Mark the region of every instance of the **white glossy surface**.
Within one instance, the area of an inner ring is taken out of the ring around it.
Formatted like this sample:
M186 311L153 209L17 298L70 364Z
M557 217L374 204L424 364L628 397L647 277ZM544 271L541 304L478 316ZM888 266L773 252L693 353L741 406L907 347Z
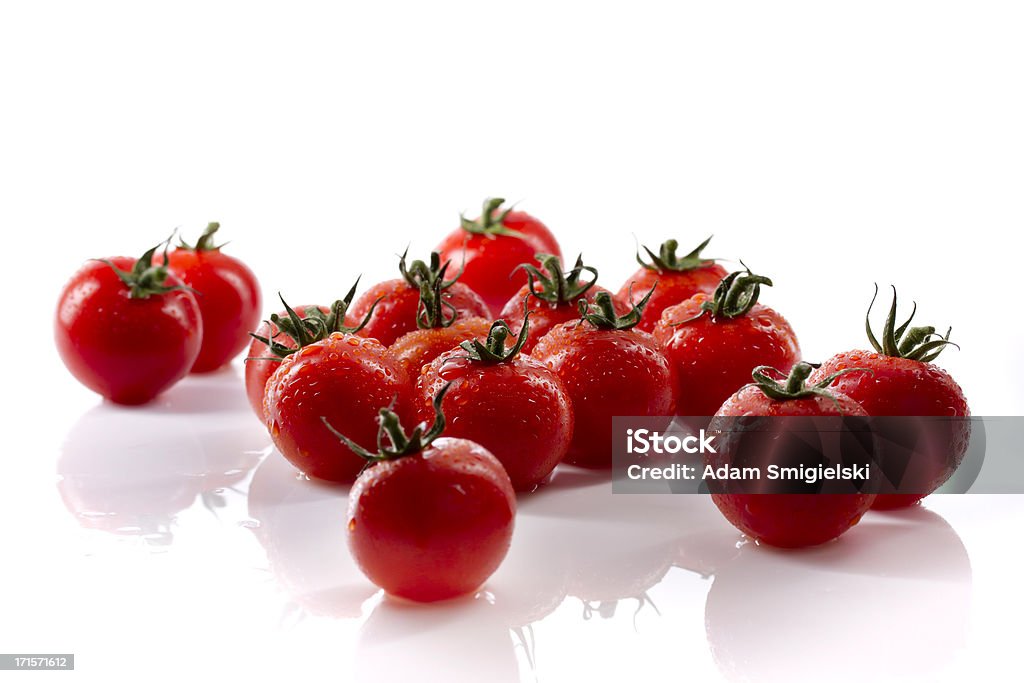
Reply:
M126 409L84 400L74 424L40 436L37 457L17 459L3 485L5 501L18 500L18 520L7 517L0 639L6 650L76 652L77 675L89 680L127 680L155 666L167 676L212 675L387 681L431 671L430 680L625 680L635 675L657 680L863 680L867 667L876 679L955 680L969 672L1008 666L1020 594L1014 562L1023 500L1016 496L935 496L922 508L894 514L871 514L839 542L803 552L782 552L746 543L705 498L667 495L615 496L599 475L575 469L562 470L549 486L521 499L513 546L504 564L477 597L434 606L409 605L383 597L355 568L344 543L345 491L304 480L278 455L245 403L235 369L214 376L188 379L147 409Z
M569 258L582 251L613 290L633 272L634 239L652 246L671 236L688 248L714 232L709 255L743 259L776 282L761 298L788 316L810 361L864 343L861 318L875 281L920 302L919 322L952 327L962 351L948 350L939 360L961 383L976 415L1024 415L1024 332L1018 310L1024 179L1024 7L1014 2L776 2L490 3L215 3L39 2L0 6L0 226L4 231L0 288L7 304L0 412L4 428L0 478L0 652L76 652L77 671L32 675L57 680L386 680L390 678L490 680L1013 680L1019 678L1023 496L966 496L929 499L924 509L893 516L871 515L837 544L796 554L747 546L706 501L679 497L615 497L584 473L563 471L549 488L523 501L511 555L478 599L421 609L382 599L353 567L341 540L345 494L295 479L274 453L240 393L240 364L214 377L190 378L142 410L105 406L64 372L49 339L53 303L65 278L87 258L140 253L180 224L191 238L210 219L221 221L228 249L259 273L267 300L280 290L291 302L331 302L362 272L364 286L395 275L396 253L422 256L488 193L503 193L555 229Z

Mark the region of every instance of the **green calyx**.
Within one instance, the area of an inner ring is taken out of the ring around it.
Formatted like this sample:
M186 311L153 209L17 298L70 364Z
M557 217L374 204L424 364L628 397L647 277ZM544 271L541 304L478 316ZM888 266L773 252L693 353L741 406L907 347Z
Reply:
M418 259L407 265L407 251L400 256L399 269L403 277L410 286L418 290L420 294L416 317L417 327L421 329L443 328L451 326L458 317L457 309L443 297L444 291L454 285L462 274L461 270L450 281L445 278L450 262L441 263L439 252L431 252L429 264Z
M215 233L219 230L220 226L219 222L210 222L194 246L188 244L183 239L179 239L178 248L194 251L212 251L219 250L224 244L217 245L213 242Z
M110 267L129 290L129 296L133 299L145 299L153 295L158 295L177 290L196 291L186 285L165 285L170 272L167 265L167 254L171 238L170 238L146 251L135 263L130 271L123 270L114 265L109 259L97 259ZM163 261L158 265L153 265L153 258L159 246L163 246Z
M504 220L512 210L512 207L500 210L505 202L505 198L486 198L484 202L480 218L474 221L466 218L464 214L460 215L460 224L462 229L471 234L493 237L500 235L522 238L522 233L508 228L504 224Z
M650 259L651 263L645 262L638 250L636 257L637 262L643 267L658 272L681 272L695 269L715 264L715 259L702 258L701 253L713 237L710 236L689 253L681 257L677 256L678 241L674 239L667 240L660 245L658 255L645 246L642 247Z
M770 278L752 273L748 267L740 261L746 270L733 272L723 278L717 287L711 299L702 302L700 313L693 317L672 325L676 326L692 322L702 317L706 314L710 314L712 322L727 319L733 319L744 315L750 311L757 302L760 292L761 285L772 286L773 284Z
M441 268L436 279L430 282L421 282L419 289L419 299L416 316L416 321L418 329L447 328L453 324L458 317L458 310L452 303L444 298L443 294L446 287L444 279L445 272L449 264L445 263Z
M296 352L301 348L325 339L335 332L356 333L368 323L380 298L375 301L358 325L348 327L345 323L345 316L354 296L359 280L359 277L342 300L337 300L332 304L328 313L324 313L319 307L313 306L305 308L305 315L301 316L278 294L286 312L286 316L272 314L268 322L279 331L271 337L265 337L250 332L250 336L266 344L273 359L280 360ZM294 346L288 346L275 340L280 334L294 341Z
M530 311L525 312L521 330L510 347L506 348L506 344L512 332L505 320L497 320L492 324L487 337L484 343L477 339L468 340L461 343L460 347L467 352L465 356L458 356L473 362L489 364L498 364L511 361L520 352L528 337Z
M815 384L808 386L807 381L810 374L821 365L802 361L794 365L788 376L772 366L757 366L752 373L753 383L746 385L756 387L773 400L783 401L810 398L817 396L827 398L839 406L838 401L833 393L825 389L838 377L849 372L872 372L866 368L850 368L833 373ZM769 376L769 372L784 380L780 381Z
M560 258L553 255L537 253L536 259L541 265L543 270L531 264L520 264L516 269L525 269L529 282L529 290L534 297L556 306L572 304L578 300L597 283L598 269L583 264L580 254L573 268L567 273L563 272ZM592 279L583 281L582 276L585 271L592 275Z
M598 292L592 305L584 299L580 300L578 306L582 320L586 321L598 329L615 330L630 330L640 322L643 310L655 290L655 286L623 316L617 316L611 295L607 292Z
M417 454L426 449L445 429L446 421L442 408L443 398L452 385L449 381L437 394L433 400L435 416L433 424L427 429L426 423L419 423L410 435L406 435L401 425L398 415L392 410L393 405L379 410L378 423L377 452L372 452L364 448L336 430L325 417L321 416L321 420L328 429L351 450L371 464L397 459ZM385 440L391 444L385 446Z
M960 347L949 340L951 326L944 335L939 335L934 326L909 327L915 315L917 306L915 301L911 315L902 325L896 326L897 296L894 285L892 303L885 322L880 343L872 331L870 320L870 314L879 292L877 283L865 320L865 326L869 342L876 351L887 356L927 362L933 361L947 345Z

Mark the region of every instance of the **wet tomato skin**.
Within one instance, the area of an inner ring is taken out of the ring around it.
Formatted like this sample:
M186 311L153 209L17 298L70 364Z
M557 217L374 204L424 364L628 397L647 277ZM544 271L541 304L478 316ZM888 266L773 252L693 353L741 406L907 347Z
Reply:
M523 353L530 354L538 340L558 324L581 319L577 301L570 304L556 305L530 295L529 284L520 288L507 302L498 315L498 319L504 320L509 324L513 334L519 334L524 316L524 301L528 296L527 305L530 315L530 327L527 340L522 349ZM602 287L596 285L587 290L582 298L592 303L599 292L611 293ZM629 307L613 296L616 311L621 314L628 312Z
M255 414L262 420L265 388L268 380L281 364L281 359L275 358L265 343L250 336L250 342L245 361L245 385L248 400ZM295 343L288 335L278 333L277 327L268 321L263 321L255 331L257 335L270 339L289 348L294 348ZM326 315L330 311L329 307L308 305L293 308L300 316L305 317L307 309L318 309ZM278 315L283 318L287 316L287 312L282 310ZM350 320L346 316L346 324L350 324Z
M811 374L809 381L817 381L831 374L850 368L863 368L871 372L850 372L840 376L832 383L834 388L859 402L871 416L969 417L971 413L962 389L949 373L931 362L889 356L873 351L855 350L836 354ZM968 420L949 423L949 437L943 445L949 448L947 457L929 457L927 465L933 469L927 478L929 482L922 490L912 493L881 493L872 504L875 509L896 509L913 505L947 481L957 469L969 446L971 426Z
M203 321L203 336L199 354L191 369L193 373L211 372L228 363L246 347L249 333L259 322L262 304L259 285L255 275L243 262L216 249L195 249L177 248L169 253L168 265L172 272L196 291L196 298ZM155 262L160 263L163 259L157 258Z
M598 329L589 323L577 321L557 325L536 344L531 355L549 367L560 377L572 402L575 419L574 436L564 461L570 464L596 468L606 468L612 466L613 416L664 416L673 414L676 402L674 373L671 365L652 336L639 330L618 330Z
M417 329L417 312L420 301L420 292L403 279L395 279L379 283L368 289L355 301L349 311L349 315L352 319L361 321L370 310L374 303L380 299L368 323L360 332L360 336L376 338L385 346L390 346L400 337ZM446 288L442 296L443 300L454 308L460 318L478 317L490 317L489 309L480 296L468 286L460 281ZM451 315L451 310L446 306L443 313L447 317Z
M574 419L570 400L563 384L556 374L541 362L522 354L502 363L477 363L466 360L464 349L455 349L441 355L423 369L416 382L415 396L417 420L428 422L433 414L432 398L448 383L452 383L445 399L447 422L446 435L470 440L486 447L503 465L516 491L531 491L544 481L565 455L571 441Z
M203 332L199 306L191 293L183 289L132 299L129 290L109 265L99 261L90 261L75 274L63 289L58 302L55 324L55 341L62 360L74 376L88 388L116 403L134 405L147 403L188 374L199 353ZM130 271L137 261L132 257L115 257L108 260L123 271ZM183 284L170 274L164 284L169 287Z
M715 262L708 265L684 271L660 271L647 268L639 268L622 286L616 295L621 301L634 304L653 290L637 328L647 332L652 332L665 309L683 302L699 293L712 294L720 282L727 274L725 268Z
M365 448L374 448L377 436L376 420L379 409L393 404L393 409L403 416L409 403L408 379L385 348L376 340L336 331L325 339L306 346L285 358L267 383L264 400L264 418L274 443L283 456L307 476L334 482L353 482L366 462L346 446L323 424L321 417L326 418L334 428Z
M365 470L357 479L350 494L347 526L349 547L359 567L370 580L392 595L420 602L431 602L469 594L481 586L503 561L511 542L516 507L515 495L507 474L494 456L478 444L462 439L442 437L418 454L378 463Z
M794 548L818 545L835 539L857 524L876 498L874 493L713 493L712 500L727 519L741 531L757 541L778 547ZM782 401L771 400L757 386L747 386L727 399L716 414L725 417L758 416L781 417L848 416L867 417L868 413L857 401L830 388L836 402L822 396Z
M421 371L426 365L442 354L458 347L461 342L478 338L486 338L491 324L488 319L480 317L461 317L449 326L442 328L430 328L414 330L402 336L391 345L390 351L395 360L409 376L411 382L415 382ZM428 415L425 419L430 420Z
M748 312L738 318L713 320L706 314L693 321L682 323L701 314L701 306L710 296L700 292L684 302L666 309L652 333L673 366L677 383L677 397L676 414L684 416L713 416L728 397L750 381L752 369L765 364L786 373L802 358L794 330L777 311L757 303Z
M451 232L437 247L443 261L450 261L453 273L462 270L460 282L466 284L479 294L492 312L498 312L505 304L527 281L526 272L517 269L519 265L533 262L538 252L561 257L561 250L552 232L540 221L526 212L510 211L502 221L507 229L519 232L520 236L475 234L459 228Z

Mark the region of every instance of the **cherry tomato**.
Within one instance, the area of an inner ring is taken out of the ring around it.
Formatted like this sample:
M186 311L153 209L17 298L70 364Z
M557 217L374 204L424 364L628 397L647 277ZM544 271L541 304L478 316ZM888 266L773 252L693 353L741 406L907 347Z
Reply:
M484 446L502 463L516 491L531 491L544 481L566 454L571 440L573 421L571 402L561 381L555 373L539 361L520 353L529 333L529 321L524 325L516 342L506 349L505 342L512 330L502 321L498 321L485 333L486 341L466 341L460 347L442 354L425 367L416 382L415 400L419 419L426 421L430 416L433 397L449 382L447 436L464 438Z
M213 238L219 227L219 223L210 223L193 248L183 242L168 255L168 264L171 272L195 291L203 323L202 343L199 354L191 369L193 373L209 372L222 367L246 347L249 339L248 334L258 323L261 310L261 299L259 285L253 272L241 261L220 251L222 247L213 245Z
M893 299L881 340L876 339L869 322L866 326L873 351L851 351L837 354L824 363L812 376L812 381L851 368L864 368L870 372L844 374L835 381L834 388L858 401L871 416L934 416L964 419L937 421L921 421L917 427L911 420L877 420L877 428L882 432L880 460L894 488L907 493L881 493L872 506L877 509L892 509L912 505L938 488L949 479L959 466L969 446L971 430L970 410L963 392L952 376L932 362L949 343L949 332L944 336L937 335L934 327L909 327L914 315L902 325L896 325L896 292L893 288ZM899 444L915 444L909 450ZM871 305L877 299L877 287Z
M264 417L273 441L283 456L308 476L334 482L352 482L365 464L357 454L333 436L323 423L321 417L344 430L359 444L373 444L376 437L373 421L378 409L393 404L396 410L404 411L409 404L409 380L385 348L377 341L342 332L334 332L325 339L306 345L285 358L267 383L264 402Z
M674 368L677 385L677 415L703 417L712 416L730 395L749 381L751 370L764 364L788 372L801 357L796 336L788 322L777 312L756 302L762 285L772 285L768 278L748 272L735 272L723 279L713 297L700 292L682 303L665 309L653 333Z
M729 521L741 531L758 541L780 547L792 548L816 545L835 539L853 527L870 507L875 498L875 493L790 493L748 492L751 483L742 483L743 492L712 493L712 500ZM867 417L868 413L853 399L837 391L825 389L836 377L825 377L819 384L807 385L806 381L813 369L812 365L801 362L796 364L784 384L772 379L769 374L783 375L777 370L764 366L753 370L754 384L747 385L728 398L717 413L718 417L766 416L771 417ZM781 453L761 453L765 460L792 467L794 460L784 447ZM712 457L714 465L728 464L729 455L721 449Z
M438 438L446 425L441 405L445 392L443 388L435 399L436 419L429 430L421 423L408 437L402 430L397 414L387 409L380 410L380 452L372 453L335 431L337 436L373 464L358 477L350 493L347 525L349 546L357 563L369 579L390 594L424 603L456 597L476 590L499 566L510 546L516 508L515 496L509 477L498 460L481 445L459 438ZM386 436L391 445L384 446Z
M456 320L446 327L434 327L415 330L404 335L394 342L390 348L390 352L396 361L406 372L413 383L426 366L443 353L458 348L461 343L479 337L486 337L491 325L488 319L480 317L470 317Z
M461 281L479 294L491 311L499 311L505 304L527 281L526 274L517 270L521 264L530 262L538 252L561 258L561 250L554 236L543 223L526 213L502 207L504 198L485 199L481 217L475 220L462 219L460 227L448 235L437 247L443 261L450 261L453 267L461 270Z
M299 348L324 339L334 332L344 332L363 336L362 329L374 311L372 305L360 321L347 313L358 284L358 279L343 299L337 300L330 306L301 306L293 309L281 298L284 309L279 314L274 314L250 335L252 339L245 362L245 380L247 396L254 412L262 420L266 384L283 359Z
M525 353L531 353L537 341L557 324L579 319L579 300L593 303L597 294L608 290L596 285L597 272L595 268L583 265L582 257L578 258L574 267L567 273L563 272L559 257L547 254L538 254L536 258L543 268L527 264L521 264L529 280L505 305L498 317L508 323L517 335L526 314L530 314L529 337L521 350ZM625 313L630 307L613 297L616 310ZM589 280L582 280L583 272L589 272L593 277Z
M652 262L646 263L638 253L637 260L642 267L626 280L616 295L624 302L631 303L651 294L644 317L638 325L639 329L652 333L664 309L682 302L701 292L711 294L728 272L713 260L702 258L701 253L710 241L710 237L681 259L676 253L679 243L675 240L668 240L662 244L657 255L645 246L644 248Z
M362 331L362 336L377 338L384 346L391 346L398 338L407 333L419 329L421 319L421 290L424 286L431 289L441 288L442 292L440 300L444 317L489 317L489 310L480 296L456 277L450 280L444 279L450 264L442 262L436 252L431 254L431 261L429 265L417 260L407 267L405 254L401 256L399 268L403 278L382 282L372 287L356 300L351 309L352 316L359 318L366 316L375 304L377 308Z
M62 360L74 376L85 386L116 403L139 404L148 402L186 375L198 356L203 330L199 307L193 294L164 265L153 265L154 247L137 260L127 256L86 263L62 289L56 312L55 339Z
M564 462L587 467L610 467L612 463L612 416L656 416L671 415L675 408L676 382L671 365L653 338L647 333L634 329L641 317L644 301L639 302L627 315L617 316L610 294L598 293L595 304L584 309L581 320L557 325L537 343L531 356L547 365L560 377L571 399L575 418L573 438Z

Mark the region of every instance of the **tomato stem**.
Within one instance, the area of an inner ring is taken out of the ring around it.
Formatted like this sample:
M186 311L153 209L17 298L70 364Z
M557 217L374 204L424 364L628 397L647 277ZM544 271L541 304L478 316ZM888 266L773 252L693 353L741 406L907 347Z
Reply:
M959 345L949 341L951 326L944 335L939 335L934 326L909 327L917 311L917 305L914 301L911 316L902 324L896 327L897 301L896 288L892 286L893 295L892 302L883 327L881 343L874 334L870 322L871 312L880 290L876 282L874 293L865 318L865 328L870 343L877 352L887 356L927 362L933 361L948 344L960 349Z
M266 344L270 353L278 360L282 359L304 347L327 338L333 333L338 332L353 334L362 329L369 322L376 307L383 297L376 299L360 322L354 326L345 325L346 313L354 297L360 278L357 279L345 296L331 305L329 312L325 313L316 306L306 307L304 316L300 316L293 308L289 306L279 292L279 297L286 311L286 316L272 314L269 321L264 321L277 331L272 337L265 337L251 332L250 336ZM289 346L276 341L277 337L282 334L291 339L295 345Z
M475 339L464 341L460 344L461 348L466 351L467 355L458 357L474 362L490 364L498 364L510 361L519 354L528 337L529 329L529 317L532 312L527 309L527 296L524 300L524 317L522 326L512 346L506 349L506 341L512 333L511 328L504 320L497 320L491 326L485 342Z
M702 303L698 314L688 319L672 324L672 326L678 326L698 320L706 314L710 314L712 322L733 319L747 314L758 301L761 285L773 286L771 278L755 274L740 260L745 269L728 274L721 280L711 298Z
M321 420L330 432L355 453L366 460L368 465L389 460L394 460L422 452L442 433L446 426L446 420L442 407L442 401L453 383L449 382L437 392L433 400L435 419L428 429L425 422L418 424L409 435L405 434L398 416L393 410L393 405L380 409L377 420L378 424L377 452L372 452L356 443L335 429L324 415ZM390 443L390 447L385 445L385 440Z
M660 273L668 271L673 272L682 272L708 266L715 263L715 259L704 258L700 254L714 236L710 236L689 253L681 257L677 256L678 241L674 239L667 240L660 245L658 255L645 246L641 246L652 262L646 263L638 250L636 256L637 262L643 267Z
M532 264L522 263L512 271L522 269L526 271L529 282L529 291L533 296L554 306L573 304L597 283L598 269L583 264L580 253L573 268L567 273L563 272L560 257L548 254L538 253L535 258L543 266L543 271ZM583 272L589 272L593 277L589 280L581 280Z
M507 228L504 224L504 220L513 209L512 206L500 212L500 208L505 202L505 198L488 198L484 200L481 215L477 220L467 219L464 214L460 214L460 225L462 229L471 234L487 236L493 238L499 235L521 238L525 237L521 232Z
M867 368L848 368L832 374L813 385L808 385L807 380L813 371L821 366L820 364L801 361L794 365L787 377L778 369L765 365L756 367L752 373L753 382L747 385L757 387L768 397L774 400L783 401L803 399L819 396L830 399L839 408L839 404L834 394L826 389L837 377L852 372L866 372L873 375L873 371ZM770 376L769 373L784 379L784 383Z
M621 316L617 316L611 294L603 291L597 293L593 304L588 303L585 299L579 299L578 308L582 319L599 329L622 330L630 330L640 322L644 309L656 288L655 284L640 301L633 305L629 312Z
M167 264L167 255L173 234L164 241L147 250L135 263L130 271L125 271L117 267L108 259L96 259L112 269L125 286L129 289L129 297L133 299L145 299L154 294L158 295L177 290L185 290L198 294L194 289L183 284L168 286L165 283L170 273ZM164 248L162 262L158 265L153 265L153 258L156 251L162 244Z

